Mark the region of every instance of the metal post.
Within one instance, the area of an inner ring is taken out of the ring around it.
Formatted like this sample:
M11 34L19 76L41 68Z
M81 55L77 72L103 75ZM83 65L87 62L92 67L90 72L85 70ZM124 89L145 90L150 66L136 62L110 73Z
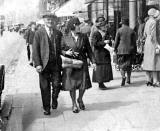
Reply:
M109 18L108 7L109 5L108 0L106 0L106 9L107 18L107 22L108 24ZM104 1L105 1L105 0L104 0Z
M131 28L134 28L136 26L136 22L137 10L137 0L129 0L129 24Z

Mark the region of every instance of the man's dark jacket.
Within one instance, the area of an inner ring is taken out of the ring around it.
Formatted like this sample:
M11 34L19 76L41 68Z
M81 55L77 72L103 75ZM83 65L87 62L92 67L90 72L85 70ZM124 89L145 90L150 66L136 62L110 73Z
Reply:
M28 32L27 36L26 43L33 44L34 37L35 33L35 31L32 31L31 28Z
M35 67L41 65L43 69L43 71L48 63L49 59L49 52L50 54L49 45L49 40L48 40L49 38L47 33L44 27L41 27L40 29L36 31L34 38L33 45L33 59L35 66ZM62 33L59 31L55 29L53 29L53 36L52 34L54 41L50 44L54 44L55 41L56 48L55 50L56 52L56 64L61 67L61 56L60 58L61 50L61 45Z
M102 36L100 32L99 31L95 31L93 34L91 43L93 51L95 56L96 62L98 64L107 64L111 62L110 53L107 49L106 49L103 47L107 44L103 41L105 40L109 40L109 34L108 36L107 31L104 37L102 39Z
M135 32L128 26L124 25L119 29L118 30L116 34L115 43L115 47L114 45L115 51L118 52L116 53L120 55L127 54L135 54L136 52L136 36Z

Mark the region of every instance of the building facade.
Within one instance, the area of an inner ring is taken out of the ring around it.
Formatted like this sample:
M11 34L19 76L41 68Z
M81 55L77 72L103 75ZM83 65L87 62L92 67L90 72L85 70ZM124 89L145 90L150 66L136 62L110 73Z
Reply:
M105 17L109 23L114 23L118 29L119 25L119 21L120 22L122 17L128 17L130 20L130 25L133 29L135 25L137 17L139 16L144 18L146 16L145 11L146 13L146 0L86 0L86 4L88 4L88 17L94 22L98 14L104 14Z
M70 0L40 0L39 3L39 10L40 14L41 14L47 11L53 11L61 6L65 3L69 1Z

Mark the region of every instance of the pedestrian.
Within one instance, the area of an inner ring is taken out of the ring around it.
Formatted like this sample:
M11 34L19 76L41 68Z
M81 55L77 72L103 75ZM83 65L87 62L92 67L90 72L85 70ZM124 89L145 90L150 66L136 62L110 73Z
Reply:
M41 17L43 17L45 24L44 28L43 25L40 29L36 31L33 44L33 59L36 69L39 74L40 87L42 99L43 107L44 111L44 115L50 115L51 101L51 96L52 98L52 109L56 109L58 105L58 101L57 101L61 86L61 56L60 58L61 50L61 43L62 33L56 29L56 25L57 17L53 14L49 12L47 12ZM51 85L52 87L52 96L51 93Z
M91 45L93 46L93 50L95 57L97 67L96 70L93 70L93 74L92 79L93 82L99 83L99 88L103 90L107 89L107 88L104 84L104 82L108 82L112 80L113 80L113 76L111 62L111 58L109 50L105 49L106 42L104 41L107 41L107 44L111 45L111 41L108 39L110 38L108 33L107 30L106 23L105 20L102 24L97 27L99 29L93 33L93 35Z
M139 16L137 20L138 22L138 32L137 45L138 50L136 50L140 53L143 53L144 41L144 35L143 37L144 31L145 23L144 23L142 18L140 17Z
M70 91L70 95L72 100L72 109L73 113L78 113L80 108L81 110L85 110L85 106L83 100L83 96L86 90L87 89L91 88L91 83L88 69L87 58L89 57L92 62L94 67L95 67L95 61L94 56L91 49L89 41L87 35L80 33L80 31L79 24L74 23L71 19L67 27L68 32L69 33L64 36L62 47L63 51L63 55L73 59L73 58L79 60L84 64L79 68L72 67L63 69L62 82L62 89L66 91ZM76 103L76 89L79 89L79 96ZM78 109L77 103L78 102L79 106L80 107Z
M156 17L156 34L158 45L157 45L159 49L160 45L160 12L158 9L159 13L155 15L159 15ZM160 67L160 56L158 53L156 56L156 66L157 68ZM158 71L158 82L160 86L160 71Z
M5 32L4 26L1 22L0 27L0 33L2 37L3 35L4 30Z
M29 59L30 57L29 63L32 67L33 66L32 53L32 46L35 33L36 29L36 23L35 22L31 22L30 25L30 30L29 28L26 41L27 43L28 49L30 53Z
M88 39L89 38L91 30L92 24L91 26L91 21L88 19L84 19L84 24L81 28L80 26L80 32L87 35ZM89 66L90 66L90 62L88 58L87 61Z
M30 29L30 23L27 27L26 31L25 32L24 39L26 40L27 52L27 56L29 62L30 60L30 48L28 42L27 44L28 39L27 41L28 37L28 36Z
M137 34L136 32L137 36L136 35L137 41L136 40L137 45L137 54L136 55L133 63L134 63L132 67L132 70L142 70L142 65L144 53L144 42L145 44L143 33L144 35L144 31L145 23L143 21L142 17L138 17L137 22L138 22L137 27Z
M89 19L85 19L84 21L84 25L80 28L81 33L86 34L89 38L90 35L92 25L91 27L90 23L90 20Z
M105 21L104 15L103 14L99 14L96 19L95 23L91 28L90 39L89 37L90 43L92 42L93 34L94 32L98 30L97 27L98 26L104 21ZM91 46L92 48L92 45Z
M42 25L41 24L37 24L36 26L36 30L39 30L40 29Z
M130 77L131 79L132 66L133 58L136 53L136 35L134 31L129 27L129 19L127 18L122 18L122 27L118 29L118 30L116 34L115 40L114 51L115 52L117 56L117 60L120 70L122 78L121 86L124 86L125 84L126 78L125 74L127 73L127 83L130 84L131 82Z
M156 36L156 19L155 19L158 15L159 11L153 8L151 8L148 12L149 18L145 25L144 34L145 38L144 53L143 70L146 71L147 81L147 86L152 86L157 87L159 86L158 81L158 71L160 71L160 67L159 52L157 52L157 50L159 46L158 41L157 41L159 36Z

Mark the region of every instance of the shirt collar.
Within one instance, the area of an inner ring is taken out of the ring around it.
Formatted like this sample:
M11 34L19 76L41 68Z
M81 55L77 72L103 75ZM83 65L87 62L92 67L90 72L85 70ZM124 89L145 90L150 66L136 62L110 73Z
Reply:
M71 30L71 35L77 42L78 38L78 35L75 35Z
M49 35L49 29L45 24L45 28L48 35Z

